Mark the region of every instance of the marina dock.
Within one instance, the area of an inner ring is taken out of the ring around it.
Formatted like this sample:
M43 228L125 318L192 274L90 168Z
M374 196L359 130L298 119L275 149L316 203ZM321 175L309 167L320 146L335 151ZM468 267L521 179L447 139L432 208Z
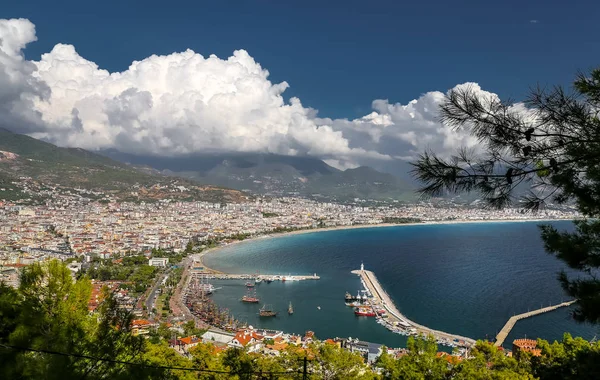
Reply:
M283 275L279 274L271 275L267 274L263 275L251 274L235 274L215 273L193 272L192 273L193 276L200 276L206 279L231 280L243 280L268 279L272 281L293 281L314 280L318 280L321 278L316 273L312 275Z
M555 310L561 307L571 306L577 300L573 300L567 302L542 308L524 313L516 315L510 318L500 332L496 335L496 342L493 344L498 347L502 345L504 341L516 323L517 321L537 315Z
M374 305L383 307L388 314L387 322L403 328L411 330L417 334L432 335L440 342L453 343L465 347L471 347L477 342L473 339L432 329L418 324L410 320L401 314L394 304L387 293L383 289L373 272L365 270L361 264L361 269L352 271L352 273L360 276L363 283L372 296Z

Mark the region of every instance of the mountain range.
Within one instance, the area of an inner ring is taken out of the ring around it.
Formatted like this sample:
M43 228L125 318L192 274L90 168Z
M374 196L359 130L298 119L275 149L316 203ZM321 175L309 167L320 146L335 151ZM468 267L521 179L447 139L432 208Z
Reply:
M246 193L274 196L300 196L333 201L348 201L357 198L365 200L397 200L410 201L415 199L414 186L394 176L365 166L344 170L337 169L316 158L254 153L237 153L167 157L132 155L113 150L93 152L78 148L64 148L0 128L0 200L23 199L28 193L30 197L38 197L51 191L75 194L85 190L87 197L107 198L107 194L114 198L137 201L167 198L224 201L233 201L244 199Z
M415 199L414 186L390 174L380 172L372 168L363 166L352 169L342 170L337 169L316 158L256 153L234 153L172 157L138 156L112 150L100 152L109 157L139 167L146 167L158 170L161 174L188 178L199 183L217 185L263 195L278 196L292 195L337 201L347 201L356 198L367 200L402 200L407 201Z
M89 198L102 199L114 199L136 201L148 201L167 198L186 200L194 199L218 202L245 200L246 195L239 191L198 184L189 180L165 176L153 170L142 170L104 156L78 148L62 148L28 136L14 133L0 127L0 200L24 200L37 201L60 194L71 195L84 195Z

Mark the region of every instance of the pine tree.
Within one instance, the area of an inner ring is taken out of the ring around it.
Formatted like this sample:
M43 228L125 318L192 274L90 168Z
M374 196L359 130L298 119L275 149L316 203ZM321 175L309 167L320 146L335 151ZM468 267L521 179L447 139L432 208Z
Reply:
M522 104L510 104L488 94L483 94L468 86L449 91L441 107L441 122L456 129L468 129L480 142L480 150L461 149L451 158L442 157L431 152L424 152L413 165L413 175L425 185L419 191L426 196L475 191L481 194L490 207L501 208L519 202L523 207L534 211L544 207L550 202L559 204L574 203L584 218L575 222L575 232L562 232L549 225L542 226L541 231L546 250L586 276L572 280L563 272L559 278L565 291L579 301L573 316L577 321L600 322L600 281L595 276L600 265L600 188L600 68L587 75L579 74L574 84L574 92L570 93L560 87L533 90L528 100ZM526 196L517 197L515 189L531 188Z

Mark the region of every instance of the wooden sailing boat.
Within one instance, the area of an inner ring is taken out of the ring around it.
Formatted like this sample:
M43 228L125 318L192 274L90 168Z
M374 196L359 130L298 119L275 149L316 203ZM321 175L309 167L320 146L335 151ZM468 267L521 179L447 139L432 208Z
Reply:
M259 316L262 317L275 317L277 314L277 312L272 310L272 308L268 305L263 305L263 306L259 311Z

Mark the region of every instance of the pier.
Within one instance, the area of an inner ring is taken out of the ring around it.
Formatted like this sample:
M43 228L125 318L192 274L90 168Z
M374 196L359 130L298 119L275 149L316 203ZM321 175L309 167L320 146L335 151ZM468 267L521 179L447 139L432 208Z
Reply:
M200 276L206 279L231 280L252 280L259 279L263 280L268 279L272 281L293 281L314 280L318 280L321 278L316 273L312 275L283 275L279 274L271 275L243 274L234 274L216 273L196 272L192 272L192 276Z
M515 315L509 319L500 332L496 335L496 342L493 344L498 347L502 345L517 321L537 315L548 312L553 311L561 307L571 306L576 300L565 302L555 305L542 308L524 313Z
M417 334L432 335L439 341L450 343L455 343L464 347L471 347L477 342L473 339L432 329L418 324L408 319L400 313L389 296L383 289L373 272L365 270L361 264L361 269L352 271L352 273L360 276L364 284L373 297L375 305L379 305L385 309L389 315L388 320L392 323L407 329L410 329Z

